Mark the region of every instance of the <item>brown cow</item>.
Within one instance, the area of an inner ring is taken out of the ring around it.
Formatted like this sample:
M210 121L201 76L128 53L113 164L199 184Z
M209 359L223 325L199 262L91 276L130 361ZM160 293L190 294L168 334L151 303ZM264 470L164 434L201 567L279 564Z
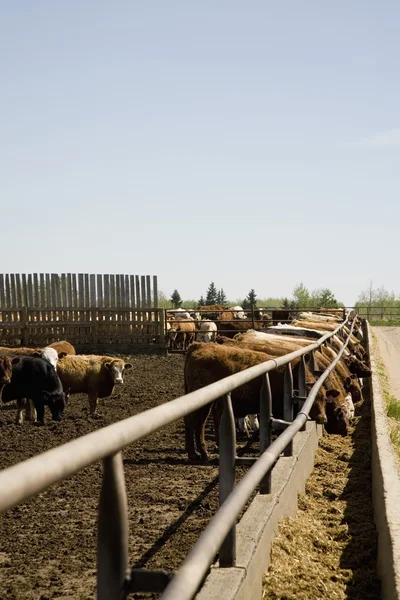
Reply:
M47 346L56 350L60 358L60 354L71 355L76 355L76 351L73 345L68 342L68 341L63 340L61 341L57 341L52 343Z
M229 376L266 361L272 358L265 353L229 345L207 344L195 342L188 349L184 368L185 386L185 393L191 392ZM186 448L190 460L197 460L198 456L195 449L194 437L201 459L205 460L208 458L204 436L205 424L214 403L212 403L184 417ZM243 417L247 414L253 414L259 411L260 394L263 377L259 377L233 391L231 395L234 414L238 417ZM278 408L282 405L284 366L269 373L273 401ZM309 415L320 422L326 422L325 405L326 398L323 393L318 395Z
M65 390L69 388L70 394L87 393L89 400L90 414L94 415L96 411L98 399L107 397L112 394L115 384L123 384L123 375L124 371L132 368L132 363L126 363L121 359L107 356L85 355L65 355L57 362L57 372Z
M20 362L20 359L17 357L12 357L5 355L0 355L0 398L1 400L2 393L4 386L11 382L12 370L12 365Z

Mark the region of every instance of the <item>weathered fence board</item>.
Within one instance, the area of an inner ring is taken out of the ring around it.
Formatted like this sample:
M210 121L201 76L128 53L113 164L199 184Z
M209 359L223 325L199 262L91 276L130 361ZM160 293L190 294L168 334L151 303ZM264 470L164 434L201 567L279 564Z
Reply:
M61 308L65 309L78 308L156 308L158 304L158 296L157 277L148 275L143 276L119 274L115 275L58 273L47 274L0 274L0 309L31 308Z

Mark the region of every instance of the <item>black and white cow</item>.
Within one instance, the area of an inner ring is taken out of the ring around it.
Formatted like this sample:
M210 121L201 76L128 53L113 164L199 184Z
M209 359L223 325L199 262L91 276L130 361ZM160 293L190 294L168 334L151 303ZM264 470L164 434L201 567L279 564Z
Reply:
M46 404L49 407L53 420L60 420L66 404L66 394L64 393L61 381L53 366L48 361L38 357L28 356L19 356L19 362L12 365L12 371L11 382L3 387L2 402L8 402L17 399L18 410L17 419L17 423L22 422L22 411L26 408L29 403L29 398L33 402L37 415L37 419L40 424L44 424L44 412Z

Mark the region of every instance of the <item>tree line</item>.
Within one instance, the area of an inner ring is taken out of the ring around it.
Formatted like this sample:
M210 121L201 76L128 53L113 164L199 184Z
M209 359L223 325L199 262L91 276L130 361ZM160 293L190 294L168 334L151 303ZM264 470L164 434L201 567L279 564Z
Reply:
M177 288L175 289L169 299L161 292L159 296L159 305L164 308L197 308L201 306L221 305L225 307L236 305L241 305L243 309L260 308L286 308L290 309L301 308L305 308L314 309L322 307L328 308L343 307L343 303L337 301L333 292L329 289L325 288L310 290L301 282L294 287L291 298L258 298L254 288L251 288L244 298L232 301L227 299L224 289L216 287L215 282L211 282L208 287L203 297L203 294L198 301L194 300L183 300Z

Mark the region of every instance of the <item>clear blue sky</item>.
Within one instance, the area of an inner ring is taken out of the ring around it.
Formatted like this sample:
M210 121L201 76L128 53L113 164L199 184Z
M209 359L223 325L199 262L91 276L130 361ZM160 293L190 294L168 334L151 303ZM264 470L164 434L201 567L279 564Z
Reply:
M395 267L399 254L400 193L400 3L393 1L339 0L335 2L243 0L94 1L6 0L0 6L1 107L0 114L1 272L72 272L158 274L160 288L169 296L176 287L183 298L200 298L212 280L232 299L243 297L254 287L258 296L290 296L295 284L301 281L310 289L329 287L345 304L352 304L369 282L400 294L399 269Z

